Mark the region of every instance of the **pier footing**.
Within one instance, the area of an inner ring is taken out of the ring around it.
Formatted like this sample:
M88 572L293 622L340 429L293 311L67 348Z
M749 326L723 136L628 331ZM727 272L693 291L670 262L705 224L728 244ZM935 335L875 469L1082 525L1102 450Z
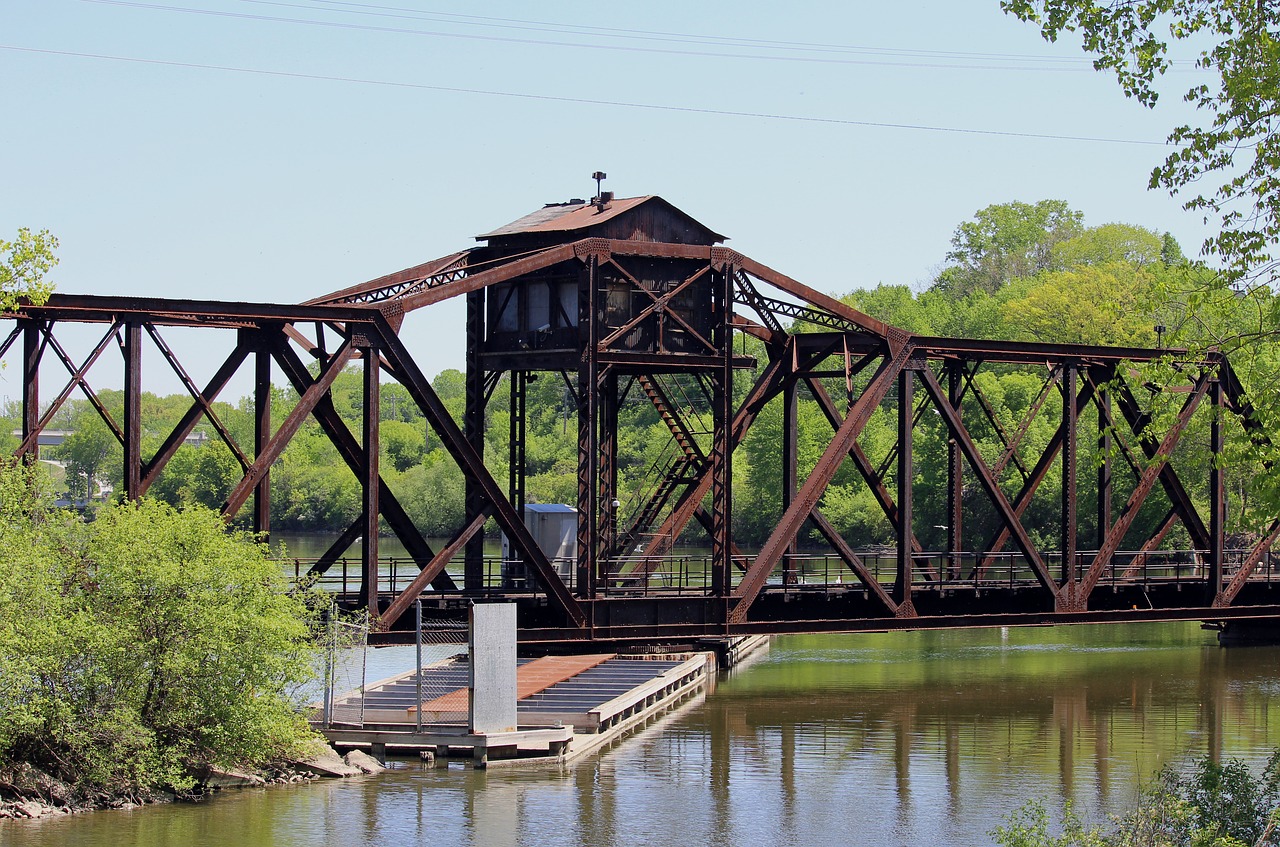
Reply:
M1280 619L1272 618L1263 618L1259 619L1245 619L1205 625L1217 629L1219 644L1224 647L1263 645L1280 645Z

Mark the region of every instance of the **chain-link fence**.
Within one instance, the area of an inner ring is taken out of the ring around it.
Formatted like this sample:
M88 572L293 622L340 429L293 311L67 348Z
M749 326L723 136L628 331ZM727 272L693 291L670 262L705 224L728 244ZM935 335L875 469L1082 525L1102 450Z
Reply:
M468 656L469 626L466 621L444 618L422 619L420 607L415 609L416 628L414 669L382 681L369 681L368 619L355 620L333 617L327 622L324 638L322 681L324 688L321 722L323 727L362 727L367 724L403 724L406 720L418 729L430 724L466 724L469 717L469 673Z
M325 687L322 718L324 729L339 725L359 727L363 726L368 644L368 620L341 620L331 617L327 625L323 678Z
M417 707L414 711L416 728L420 730L424 724L465 723L469 715L468 685L468 667L465 656L469 637L469 628L467 622L447 619L423 619L420 606L416 608L417 636L415 640L417 653L416 672L413 677Z

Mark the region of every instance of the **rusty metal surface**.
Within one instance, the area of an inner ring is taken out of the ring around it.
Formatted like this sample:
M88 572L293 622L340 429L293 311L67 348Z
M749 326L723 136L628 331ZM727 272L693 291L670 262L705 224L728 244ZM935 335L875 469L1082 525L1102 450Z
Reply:
M594 204L585 202L556 204L550 204L501 227L486 233L476 236L476 240L487 240L506 235L537 232L572 232L601 224L654 199L655 195L615 199L604 205L602 210Z
M1047 476L1062 447L1065 436L1065 426L1060 424L1012 502L1014 514L1020 518L1024 513L1036 491ZM975 574L980 576L992 562L992 554L998 554L1007 543L1010 537L1010 529L1006 526L1002 526L995 536L983 548L985 554L976 567ZM1092 382L1086 382L1077 395L1075 405L1075 414L1079 413L1094 395L1096 390Z
M378 302L398 298L420 287L428 287L456 280L472 269L469 264L470 251L461 251L413 267L382 276L370 281L306 301L304 305L352 304Z
M745 620L750 607L785 550L816 505L854 441L909 359L910 347L903 347L891 358L886 358L872 379L869 387L851 409L790 506L733 593L735 604L729 615L730 622L740 623Z
M1280 591L1273 590L1244 605L1214 609L1201 606L1167 605L1168 597L1177 594L1172 587L1150 586L1146 592L1156 604L1153 608L1131 602L1144 594L1125 595L1110 607L1073 611L1044 610L1039 600L1014 591L993 589L985 597L987 610L975 611L969 598L955 592L943 603L917 588L915 601L930 611L913 618L890 615L880 601L865 598L861 589L848 589L840 595L795 595L784 602L782 592L765 594L758 602L764 614L742 622L725 622L719 598L685 598L678 603L656 597L630 600L602 599L588 604L594 621L592 646L597 649L606 644L649 643L682 644L698 638L766 634L886 632L917 629L946 629L1005 626L1028 626L1179 621L1229 621L1280 617ZM520 600L522 607L518 639L524 645L564 646L581 638L579 631L539 617ZM386 631L370 638L372 643L413 643L412 628Z
M612 229L619 219L628 218L636 220L636 225L629 229L638 234L654 229L652 217L658 216L676 221L675 230L691 228L710 242L723 242L725 237L677 209L655 193L648 196L612 198L604 203L583 202L551 203L491 232L476 236L476 241L493 241L514 235L576 233L588 229ZM650 233L647 241L668 241L662 238L654 238L658 233Z
M269 469L308 418L316 421L361 484L361 515L310 572L320 578L358 534L364 536L361 598L389 629L420 594L470 601L506 596L485 583L479 529L492 515L537 578L537 591L508 597L521 605L522 638L531 641L621 641L754 633L1120 620L1203 619L1280 614L1280 585L1273 588L1269 549L1280 534L1280 522L1269 525L1251 549L1226 562L1223 479L1215 461L1206 521L1169 457L1186 446L1182 434L1206 395L1215 413L1209 452L1221 454L1225 427L1241 425L1257 445L1270 442L1228 360L1195 361L1183 351L916 337L726 247L652 240L693 220L657 197L544 209L480 237L492 241L537 234L537 248L504 254L489 247L461 251L297 305L64 295L12 315L3 350L22 342L23 453L32 455L58 408L79 389L123 445L125 490L143 495L198 422L207 418L245 470L225 508L231 517L254 497L254 528L269 531ZM514 379L506 491L485 466L485 411L503 375L540 370L561 374L578 408L579 561L573 578L562 579L524 527L523 387ZM379 473L377 397L383 375L404 384L466 479L466 526L438 553L422 537ZM780 520L758 555L744 562L732 535L732 456L769 402L785 401ZM458 428L397 335L403 315L464 294L467 299L467 398L463 426ZM487 344L486 295L547 277L577 288L576 322L551 349L520 351ZM656 471L649 495L624 522L618 506L618 410L632 399L653 406L677 448L677 461ZM842 466L855 470L895 530L895 573L883 583L819 508ZM140 343L149 336L193 401L152 457L142 455L143 364ZM713 553L708 582L696 594L648 592L655 563L695 518L709 531ZM1161 388L1187 398L1172 426L1159 431L1123 377L1121 364L1148 362L1169 356L1196 381ZM235 343L212 378L198 387L158 330L167 326L237 328ZM988 365L1038 370L1044 381L1025 417L1010 432L973 380ZM254 360L255 443L250 457L218 420L213 401L249 358ZM808 587L794 560L800 532L812 523L854 579L844 586ZM1096 408L1097 444L1122 456L1136 482L1114 519L1110 460L1095 474L1078 474L1078 438ZM798 480L796 389L807 390L835 433L807 478ZM923 554L911 479L947 487L946 550ZM1158 579L1159 548L1175 523L1184 525L1207 567L1173 589ZM1063 463L1057 498L1056 550L1041 549L1021 521L1058 460ZM380 518L402 539L420 570L389 593L379 583L376 532ZM90 373L118 337L125 365L124 420L115 420L90 383ZM362 438L357 438L335 410L329 389L339 370L358 360L364 365ZM1100 548L1082 574L1076 566L1078 506L1096 490ZM696 386L713 424L697 434L662 382L672 374ZM75 363L58 338L58 327L70 323L102 323L108 330L85 359ZM1168 516L1136 552L1117 556L1138 509L1155 498ZM898 416L897 443L868 456L858 434L877 411ZM302 400L277 423L269 414L271 365L279 366ZM947 438L946 463L924 468L912 434L927 421ZM984 550L961 551L961 525L981 508L999 527ZM1005 445L993 462L980 455L969 426L990 424ZM618 286L636 306L623 319L605 322L606 285ZM1028 446L1032 422L1044 414L1060 422L1044 447ZM40 364L45 361L70 377L42 399ZM735 350L739 332L765 342L760 363ZM1022 577L1005 586L992 580L996 561L1016 561ZM464 550L464 586L457 587L444 567ZM821 378L843 379L844 412ZM758 368L751 390L734 392L734 382ZM1016 492L1001 471L1016 465L1022 478ZM1047 402L1060 378L1063 408ZM640 539L650 539L644 556L628 553ZM791 335L790 322L808 323L810 331ZM692 297L698 312L673 308ZM964 556L974 569L961 579ZM1011 539L1017 554L1000 552Z

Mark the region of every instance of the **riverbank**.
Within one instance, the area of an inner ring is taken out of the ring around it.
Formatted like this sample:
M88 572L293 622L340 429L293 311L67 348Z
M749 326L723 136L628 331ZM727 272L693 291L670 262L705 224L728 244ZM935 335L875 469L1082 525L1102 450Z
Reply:
M381 773L386 767L364 752L355 750L341 756L319 738L307 745L306 752L295 759L276 762L252 770L207 769L196 775L197 783L191 791L182 793L163 791L116 793L84 791L29 764L24 763L0 772L0 820L49 818L94 811L135 809L142 806L181 802L198 802L224 791L243 788L291 785L325 779L339 779Z

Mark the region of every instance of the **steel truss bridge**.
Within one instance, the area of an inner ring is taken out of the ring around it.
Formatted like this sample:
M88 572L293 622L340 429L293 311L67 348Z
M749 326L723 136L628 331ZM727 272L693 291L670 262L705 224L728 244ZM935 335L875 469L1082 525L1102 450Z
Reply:
M143 497L202 421L225 442L243 470L222 511L269 533L272 467L308 418L318 424L361 486L361 515L322 556L297 570L301 580L332 582L351 606L367 607L385 641L402 638L419 598L434 616L462 616L472 602L508 599L519 604L520 639L531 644L674 642L745 634L1182 619L1219 622L1280 617L1280 593L1269 556L1280 522L1255 527L1246 549L1227 548L1226 433L1237 426L1257 444L1270 442L1231 363L1222 353L924 337L893 327L718 243L723 239L657 197L614 200L606 195L588 204L551 207L488 235L483 245L297 305L58 294L2 318L0 352L20 355L23 390L21 456L37 457L41 435L76 391L92 403L124 449L124 496ZM404 386L467 481L463 528L438 548L423 538L379 468L380 392L385 379ZM577 548L570 566L550 560L525 525L525 405L529 382L541 374L563 381L577 412ZM781 408L777 526L758 550L743 553L732 538L733 455L771 403ZM467 301L467 394L463 421L457 424L404 344L410 314L455 297ZM619 481L618 409L629 403L651 404L671 438L639 496L623 504ZM895 532L897 544L869 553L857 538L845 538L822 512L823 498L843 467L864 485ZM144 451L144 345L148 367L174 372L193 398L187 411L153 451ZM176 326L220 334L229 350L210 378L198 384L164 338ZM1042 386L1020 423L1003 422L983 389L983 373L1036 372ZM253 371L254 443L239 444L217 414L215 399L242 368ZM502 482L485 466L486 409L499 385L510 394L509 472ZM820 459L802 474L798 459L799 397L815 401L828 426ZM923 484L946 495L945 546L923 547L914 501ZM337 413L330 390L337 375L352 365L363 372L362 421L358 433ZM492 518L530 579L514 586L484 557L481 529ZM117 420L90 381L102 357L123 358L123 414ZM859 438L874 414L896 419L896 442L872 456ZM945 430L945 455L919 462L912 440L925 423ZM287 414L273 415L270 380L274 365L301 397ZM1031 504L1048 499L1061 517L1050 532L1034 532L1023 522ZM677 546L695 521L710 540L710 554L691 564ZM83 359L70 356L61 334L70 326L91 327L97 341ZM379 553L379 521L402 541L410 559L390 565ZM1149 537L1134 537L1135 520L1145 505L1164 514ZM798 549L809 526L827 542L821 554ZM997 435L998 456L979 450L974 428ZM1080 439L1091 439L1101 463L1081 468ZM1093 507L1094 538L1081 539L1081 503ZM1158 359L1164 376L1157 386L1138 372ZM1048 423L1053 434L1032 448L1031 429ZM1183 439L1194 420L1209 442ZM996 527L976 542L966 524ZM757 339L755 359L744 355L742 337ZM1175 527L1189 549L1168 550ZM342 558L359 538L359 558Z

